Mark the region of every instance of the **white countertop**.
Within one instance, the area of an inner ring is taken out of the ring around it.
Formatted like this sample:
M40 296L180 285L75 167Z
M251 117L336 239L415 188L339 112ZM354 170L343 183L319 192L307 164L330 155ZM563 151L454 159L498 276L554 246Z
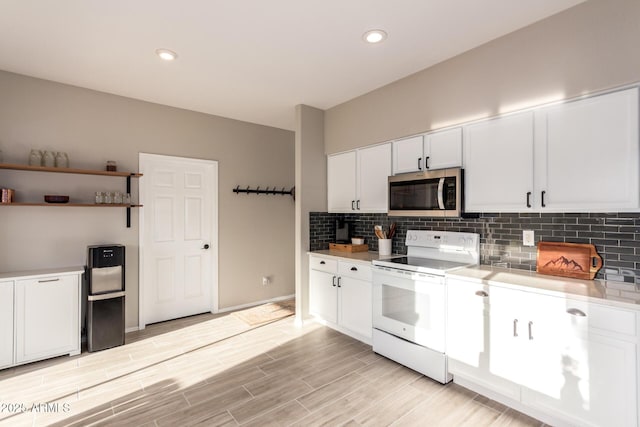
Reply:
M62 275L79 274L84 273L84 267L80 266L78 267L54 268L49 269L31 270L26 271L6 272L0 272L0 280L5 279L21 279L55 275Z
M350 261L365 264L370 264L374 260L384 260L404 256L399 254L385 255L380 256L378 252L346 252L331 250L320 250L307 252L311 256L317 256L328 257L338 259L346 259Z
M619 307L640 310L640 286L629 283L599 280L584 280L545 275L534 272L512 269L499 268L484 266L463 268L447 273L447 277L456 278L479 283L509 287L520 290L537 292L555 296L561 296L578 299Z
M475 267L467 267L447 272L447 277L463 279L467 281L507 287L525 291L531 291L556 296L566 297L629 309L640 310L640 285L620 282L600 280L584 280L545 275L522 270L501 268L483 265ZM376 252L363 252L355 253L327 250L307 252L311 256L319 256L345 260L369 265L373 260L394 258L404 255L396 254L381 256Z

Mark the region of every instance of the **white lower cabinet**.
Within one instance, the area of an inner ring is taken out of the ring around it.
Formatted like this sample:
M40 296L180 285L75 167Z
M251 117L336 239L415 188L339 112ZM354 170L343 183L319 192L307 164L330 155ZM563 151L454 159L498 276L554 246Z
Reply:
M14 282L0 282L0 369L13 365L14 335L14 314L13 310L14 304L13 300L14 292Z
M82 268L68 268L64 269L18 273L5 273L0 276L0 369L12 366L67 354L72 355L79 354L81 350L80 296Z
M311 256L310 260L309 285L309 309L310 313L326 322L328 326L347 334L366 343L371 343L372 329L372 298L371 267L363 264Z
M515 400L520 400L520 388L516 383L496 374L490 367L495 354L492 344L490 306L489 302L491 289L487 285L457 280L447 279L447 298L448 302L447 317L447 350L449 371L455 376L459 375L472 381L477 384ZM510 360L507 365L512 366Z
M15 309L17 321L16 326L16 363L22 363L58 355L80 353L79 342L79 305L80 301L78 276L49 276L32 279L16 281L15 293Z
M544 414L561 424L587 426L638 426L638 321L636 312L564 298L457 280L448 280L448 346L449 366L452 374L518 402L533 410L533 414Z
M329 322L337 323L337 287L336 282L337 278L335 273L328 273L316 270L310 270L309 288L310 290L309 296L310 300L309 310L312 315L317 316Z

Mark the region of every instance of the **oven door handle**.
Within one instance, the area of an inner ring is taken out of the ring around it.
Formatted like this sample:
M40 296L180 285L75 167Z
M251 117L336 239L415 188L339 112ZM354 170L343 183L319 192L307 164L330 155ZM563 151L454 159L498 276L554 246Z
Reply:
M444 210L445 208L443 194L445 178L444 177L439 179L437 197L439 208L440 210Z

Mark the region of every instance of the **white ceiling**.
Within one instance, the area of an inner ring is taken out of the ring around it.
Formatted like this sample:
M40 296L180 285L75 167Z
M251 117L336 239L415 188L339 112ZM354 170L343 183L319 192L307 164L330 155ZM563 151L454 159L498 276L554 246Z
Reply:
M585 0L202 0L0 0L0 69L176 107L287 129L294 129L294 106L300 103L326 109L363 94L580 3ZM378 45L368 45L362 41L362 34L373 27L388 31L388 40ZM178 60L164 63L154 53L157 48L167 48L178 52Z

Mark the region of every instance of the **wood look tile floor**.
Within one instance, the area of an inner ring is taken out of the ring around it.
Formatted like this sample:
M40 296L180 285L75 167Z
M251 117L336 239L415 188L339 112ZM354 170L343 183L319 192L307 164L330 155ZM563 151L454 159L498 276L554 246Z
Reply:
M542 423L452 383L444 386L394 362L373 353L371 347L316 323L308 321L303 328L295 328L292 317L258 327L250 327L235 317L228 315L202 315L148 326L145 330L127 334L127 343L123 346L103 351L53 359L0 371L0 425L21 426L70 425L183 426L196 425L219 426L388 426L542 426Z

